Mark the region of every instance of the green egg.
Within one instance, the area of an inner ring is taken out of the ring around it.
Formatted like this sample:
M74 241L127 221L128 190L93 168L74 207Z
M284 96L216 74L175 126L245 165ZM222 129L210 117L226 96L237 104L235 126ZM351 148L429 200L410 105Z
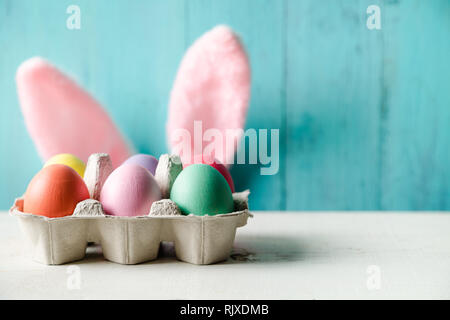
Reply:
M226 180L216 169L209 165L205 164L194 164L185 168L177 177L171 189L170 199L176 203L184 215L194 214L199 216L206 215L214 215L233 212L234 204L230 188Z

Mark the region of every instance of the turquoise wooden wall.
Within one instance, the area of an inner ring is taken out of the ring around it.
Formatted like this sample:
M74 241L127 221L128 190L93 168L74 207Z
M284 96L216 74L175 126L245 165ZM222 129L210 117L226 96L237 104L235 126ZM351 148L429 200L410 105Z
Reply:
M241 35L251 60L252 74L252 96L247 128L280 129L280 172L275 176L261 176L257 165L235 166L232 171L238 189L251 188L251 204L253 209L310 210L450 210L450 0L420 0L389 1L371 0L224 0L190 1L22 0L0 0L0 209L7 209L15 197L23 193L29 180L39 170L41 163L26 131L18 105L14 76L20 62L34 55L43 56L70 74L106 107L118 125L141 152L156 154L166 152L164 124L166 120L168 97L177 68L185 50L196 38L216 24L227 23ZM71 3L81 7L81 30L66 29L66 9ZM381 7L382 30L368 30L366 9L371 3Z

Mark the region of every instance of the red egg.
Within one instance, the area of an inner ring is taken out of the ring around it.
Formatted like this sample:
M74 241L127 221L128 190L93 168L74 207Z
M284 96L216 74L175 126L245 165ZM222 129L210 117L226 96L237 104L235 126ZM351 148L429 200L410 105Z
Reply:
M211 166L220 172L226 180L233 194L235 191L234 183L230 173L228 169L218 160L210 156L199 154L201 155L195 155L192 163L183 163L183 168L185 168L192 164L207 164Z
M53 218L66 216L72 214L78 202L85 200L89 198L89 192L83 180L77 172L70 167L60 164L54 164L45 167L35 175L29 184L25 194L23 210L24 212Z

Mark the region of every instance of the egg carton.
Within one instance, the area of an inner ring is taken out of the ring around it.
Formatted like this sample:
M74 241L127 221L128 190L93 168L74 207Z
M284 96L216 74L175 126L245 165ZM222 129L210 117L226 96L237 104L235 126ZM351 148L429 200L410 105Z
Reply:
M161 242L173 242L177 259L194 264L211 264L225 260L229 257L234 241L237 228L246 225L248 217L252 217L248 207L249 190L233 194L234 212L210 216L181 215L179 208L173 201L166 199L154 202L148 215L135 217L110 216L105 214L98 198L99 192L111 168L109 156L105 154L94 154L89 158L84 179L87 185L92 199L85 200L78 203L72 215L58 218L50 218L23 212L23 197L16 199L10 211L10 215L17 217L25 239L25 253L35 261L50 265L58 265L84 259L89 241L101 244L104 258L115 263L126 264L136 264L157 259ZM180 171L181 162L175 157L162 154L155 175L163 195L167 196L170 192L171 185Z

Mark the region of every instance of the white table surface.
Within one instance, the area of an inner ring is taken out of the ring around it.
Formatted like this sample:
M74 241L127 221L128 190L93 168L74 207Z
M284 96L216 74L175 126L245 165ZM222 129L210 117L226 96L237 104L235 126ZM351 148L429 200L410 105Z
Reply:
M254 212L255 216L245 227L239 228L236 236L234 253L228 261L214 265L200 266L179 262L169 254L155 261L137 265L120 265L104 260L98 248L91 248L85 260L59 266L46 266L28 260L22 256L20 230L16 219L0 211L0 298L83 299L317 299L355 298L360 299L402 298L450 299L450 213L331 213L309 212L294 213L272 212ZM77 289L75 277L81 280Z

